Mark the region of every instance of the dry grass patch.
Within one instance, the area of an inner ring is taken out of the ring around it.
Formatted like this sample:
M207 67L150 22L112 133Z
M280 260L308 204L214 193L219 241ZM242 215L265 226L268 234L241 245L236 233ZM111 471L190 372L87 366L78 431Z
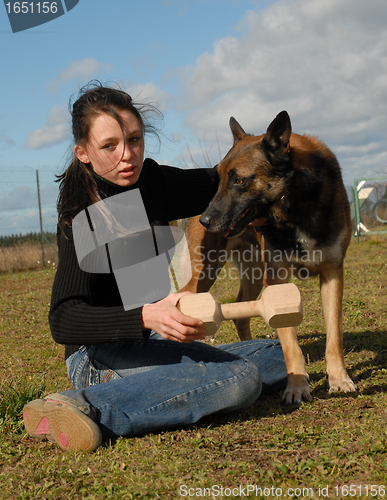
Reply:
M11 247L0 247L0 273L10 273L38 269L43 268L42 255L42 249L41 245L26 243ZM51 267L56 267L59 258L52 248L45 244L45 254L46 266ZM56 244L54 247L57 250Z

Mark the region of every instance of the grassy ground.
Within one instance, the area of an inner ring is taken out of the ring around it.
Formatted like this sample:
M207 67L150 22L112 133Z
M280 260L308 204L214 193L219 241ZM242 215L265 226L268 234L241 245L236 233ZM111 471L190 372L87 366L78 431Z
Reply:
M345 357L349 372L359 389L359 393L348 395L327 393L324 358L325 338L317 280L298 282L303 296L305 320L297 330L307 361L314 401L298 407L283 407L279 393L261 399L247 411L235 417L210 418L188 428L107 443L91 455L63 452L52 444L32 439L23 432L20 411L24 400L70 386L66 376L62 346L56 346L50 336L47 320L51 286L55 273L53 269L0 275L0 340L1 346L0 369L0 499L168 499L205 497L210 498L385 498L387 486L387 359L386 271L387 239L380 236L351 243L345 267L344 332ZM218 281L213 291L220 300L228 301L236 296L237 282ZM231 342L237 339L232 323L223 323L215 342ZM252 321L255 336L270 336L274 333L258 318Z

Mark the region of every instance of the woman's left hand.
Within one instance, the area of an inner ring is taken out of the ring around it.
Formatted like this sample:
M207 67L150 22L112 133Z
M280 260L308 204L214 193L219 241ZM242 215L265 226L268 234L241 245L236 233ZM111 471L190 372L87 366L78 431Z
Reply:
M142 310L143 324L143 328L152 330L161 335L163 338L180 342L186 343L205 338L205 331L201 320L187 316L182 313L177 309L176 305L181 297L190 293L190 291L172 294L156 303L144 305Z

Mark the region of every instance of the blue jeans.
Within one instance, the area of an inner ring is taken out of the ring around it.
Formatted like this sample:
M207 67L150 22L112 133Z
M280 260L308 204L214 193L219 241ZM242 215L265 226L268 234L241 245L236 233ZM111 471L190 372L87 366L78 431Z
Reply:
M266 393L286 387L287 373L281 346L278 341L262 339L240 342L227 345L211 346L197 341L187 344L166 340L153 332L148 340L99 344L82 347L66 360L69 377L75 390L63 391L60 396L76 405L98 424L105 439L118 436L134 436L195 423L203 417L217 413L232 413L246 409L257 399L261 392Z

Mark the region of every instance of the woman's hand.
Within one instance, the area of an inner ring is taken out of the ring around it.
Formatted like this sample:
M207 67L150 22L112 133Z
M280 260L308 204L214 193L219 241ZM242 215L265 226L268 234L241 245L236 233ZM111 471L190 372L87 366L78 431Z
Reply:
M182 292L173 294L153 304L148 304L144 305L142 310L143 328L153 330L162 336L163 338L180 342L186 343L205 338L205 332L202 321L185 315L178 310L176 305L181 297L191 292Z

